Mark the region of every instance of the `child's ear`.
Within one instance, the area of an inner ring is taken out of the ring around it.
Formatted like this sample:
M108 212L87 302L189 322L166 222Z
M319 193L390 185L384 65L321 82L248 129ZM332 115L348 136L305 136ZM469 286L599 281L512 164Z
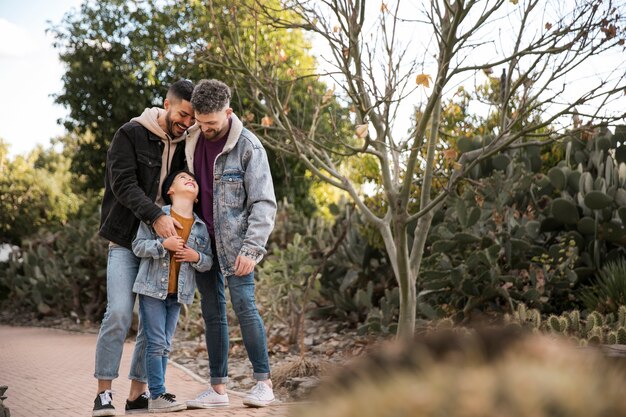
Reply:
M195 203L199 203L197 202L199 201L197 197L194 201Z
M174 194L174 190L170 188L167 193L167 195L171 195Z

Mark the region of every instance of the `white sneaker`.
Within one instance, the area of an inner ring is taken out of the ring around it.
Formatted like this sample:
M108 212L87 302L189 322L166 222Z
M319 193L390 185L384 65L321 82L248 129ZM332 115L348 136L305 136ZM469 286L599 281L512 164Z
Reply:
M203 392L194 400L189 400L185 403L189 409L193 409L198 408L202 409L218 407L227 407L229 404L229 399L227 393L221 394L217 393L210 385L207 390Z
M266 383L259 381L251 390L249 394L243 399L243 404L250 407L265 407L269 405L275 401L275 399L272 388L269 387Z
M175 400L176 396L170 393L164 393L155 399L148 399L148 413L161 413L174 412L184 410L187 408L185 404L180 403Z

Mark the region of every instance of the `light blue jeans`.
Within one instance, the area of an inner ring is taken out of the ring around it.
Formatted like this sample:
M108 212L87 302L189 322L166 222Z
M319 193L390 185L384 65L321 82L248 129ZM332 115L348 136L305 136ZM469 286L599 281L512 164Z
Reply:
M134 306L136 295L132 290L138 270L140 259L129 249L116 245L109 246L107 266L107 307L101 325L96 347L94 378L101 380L112 380L118 377L121 358L124 342L132 322ZM129 373L129 379L147 383L145 359L145 337L140 319L139 327Z
M210 271L196 274L197 287L201 296L201 304L202 312L205 323L205 335L209 360L210 380L211 385L224 384L228 381L228 363L229 341L224 280L218 261L218 257L214 255L214 264ZM254 293L254 272L244 276L227 276L231 301L239 322L243 341L250 361L253 367L253 378L259 382L270 378L270 368L264 324L256 307Z
M177 294L170 294L163 300L140 294L139 299L140 314L143 319L143 328L147 339L146 362L148 377L148 386L150 393L152 399L156 399L162 394L166 392L165 383L165 376L168 359L168 355L171 350L172 339L175 331L181 307L177 300Z

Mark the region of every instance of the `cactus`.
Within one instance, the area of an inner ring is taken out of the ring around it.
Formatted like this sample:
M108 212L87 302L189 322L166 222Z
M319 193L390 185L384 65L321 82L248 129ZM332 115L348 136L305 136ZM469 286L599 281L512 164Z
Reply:
M614 200L608 195L601 191L595 191L595 190L587 193L584 197L584 202L587 207L593 210L601 210L611 205Z
M601 327L593 327L587 338L589 342L589 344L596 344L594 345L602 344L604 340L604 336Z
M581 328L580 321L580 312L577 310L572 310L567 316L569 319L569 327L573 332L577 333L579 332Z
M578 223L579 219L578 207L573 202L568 200L564 198L558 198L553 200L551 209L552 209L553 216L563 223L568 224L574 224Z
M618 325L621 327L626 327L626 306L622 305L620 305L620 306L618 309Z
M589 334L596 328L600 328L602 325L603 319L600 313L596 311L592 311L587 317L587 320L585 328L586 333Z

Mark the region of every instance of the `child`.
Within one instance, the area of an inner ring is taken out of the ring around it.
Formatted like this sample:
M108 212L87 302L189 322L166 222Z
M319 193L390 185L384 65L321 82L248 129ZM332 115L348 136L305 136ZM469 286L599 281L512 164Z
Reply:
M166 215L170 215L182 224L183 229L177 229L178 235L164 239L157 236L153 228L141 223L132 247L135 254L142 258L133 291L139 294L139 305L141 318L147 341L146 363L150 396L148 407L148 412L171 412L186 409L186 405L175 400L175 396L167 392L164 385L167 361L182 302L189 305L193 301L195 290L195 271L208 271L212 265L212 255L210 239L205 224L192 212L199 190L193 174L184 170L169 175L163 182L162 195L167 205L162 208Z

